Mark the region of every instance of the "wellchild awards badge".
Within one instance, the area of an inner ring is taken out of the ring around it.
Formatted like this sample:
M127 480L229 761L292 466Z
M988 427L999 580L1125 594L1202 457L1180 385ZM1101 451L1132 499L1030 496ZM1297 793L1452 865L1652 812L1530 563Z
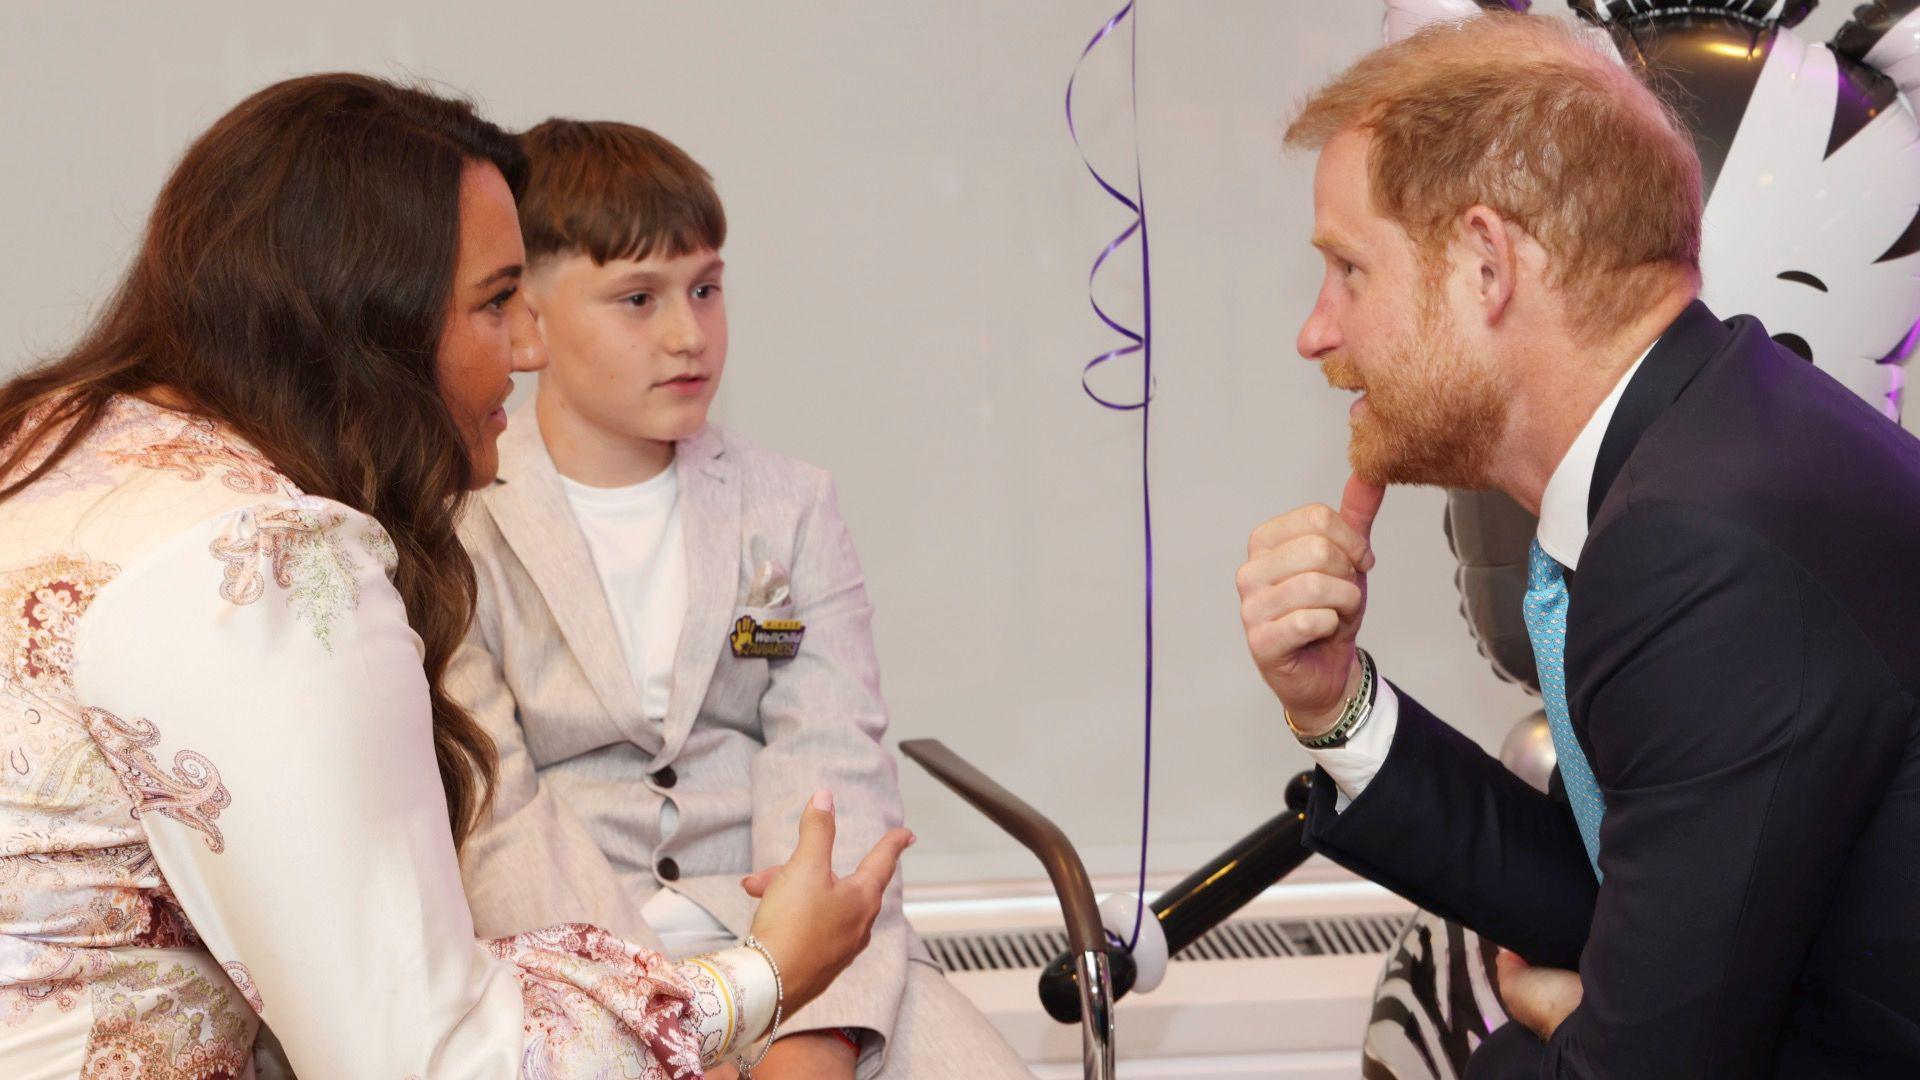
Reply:
M805 629L803 622L796 619L768 619L760 622L753 616L744 614L737 618L729 639L735 658L751 659L790 660L797 655ZM758 565L747 598L749 607L771 607L787 603L791 595L787 571L778 561L766 560Z
M762 623L750 615L742 615L736 621L730 639L733 655L738 658L778 660L789 660L797 656L804 633L803 622L793 619L769 619Z

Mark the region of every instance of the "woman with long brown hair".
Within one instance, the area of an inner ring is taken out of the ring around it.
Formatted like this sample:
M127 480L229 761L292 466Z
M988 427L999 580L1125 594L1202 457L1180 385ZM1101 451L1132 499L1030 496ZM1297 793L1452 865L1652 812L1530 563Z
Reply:
M815 796L793 861L748 883L766 898L744 946L678 964L585 925L475 942L454 851L485 807L495 762L489 740L442 690L442 676L472 614L474 575L453 530L464 492L492 481L510 373L543 364L544 350L516 287L524 259L513 200L525 167L514 141L462 103L358 75L321 75L276 84L244 101L192 145L161 193L133 267L90 333L67 355L0 388L0 1006L0 1071L10 1076L242 1077L261 1021L270 1023L294 1069L304 1077L690 1075L749 1045L828 983L861 948L907 833L890 834L851 876L833 877L831 795Z

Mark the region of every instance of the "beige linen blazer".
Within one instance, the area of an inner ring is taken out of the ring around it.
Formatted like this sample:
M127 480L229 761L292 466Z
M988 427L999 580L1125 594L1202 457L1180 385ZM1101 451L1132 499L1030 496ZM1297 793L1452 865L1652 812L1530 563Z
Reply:
M657 889L671 888L692 899L738 935L747 932L756 902L739 887L744 872L785 861L793 848L801 810L814 790L830 786L837 801L836 870L844 875L902 814L895 763L880 743L889 721L880 690L863 576L826 472L771 452L711 425L676 447L690 594L664 723L645 719L598 575L528 404L517 411L500 442L500 480L475 498L461 529L478 576L479 596L474 627L452 665L447 685L499 744L500 771L492 816L462 849L463 874L479 933L492 937L573 920L593 923L635 940L658 944L637 913ZM909 950L925 955L902 916L896 877L866 951L821 998L783 1024L789 1031L848 1025L890 1036L904 987ZM727 640L738 616L797 620L806 625L798 654L789 660L737 659ZM789 572L791 600L774 609L744 606L756 567L771 559ZM671 799L679 814L672 835L662 836L662 810Z

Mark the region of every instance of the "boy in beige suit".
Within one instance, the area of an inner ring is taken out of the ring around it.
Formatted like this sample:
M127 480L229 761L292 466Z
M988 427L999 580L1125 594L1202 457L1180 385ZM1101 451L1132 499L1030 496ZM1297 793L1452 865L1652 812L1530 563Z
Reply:
M500 442L500 481L478 498L462 529L480 584L475 626L447 684L499 743L501 768L492 820L462 849L463 871L477 927L488 937L568 921L592 922L683 956L732 941L749 926L754 903L739 879L791 851L806 796L824 786L837 795L839 873L902 817L894 763L879 741L886 727L862 574L827 475L706 423L728 352L720 257L726 218L707 173L670 142L629 124L551 120L522 135L533 172L520 208L529 261L525 290L551 354L533 403L517 412ZM826 994L790 1019L756 1075L764 1080L1029 1076L989 1023L940 975L902 917L897 879L866 951Z

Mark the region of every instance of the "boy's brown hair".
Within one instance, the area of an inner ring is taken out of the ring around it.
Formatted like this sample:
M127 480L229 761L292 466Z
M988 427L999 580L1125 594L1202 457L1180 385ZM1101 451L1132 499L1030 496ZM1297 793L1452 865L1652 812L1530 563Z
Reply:
M533 127L518 137L531 165L529 179L518 206L529 266L556 253L583 252L600 265L615 259L643 260L656 253L671 258L704 249L719 250L726 236L725 214L709 173L677 146L646 128L613 121L584 121L554 118Z

